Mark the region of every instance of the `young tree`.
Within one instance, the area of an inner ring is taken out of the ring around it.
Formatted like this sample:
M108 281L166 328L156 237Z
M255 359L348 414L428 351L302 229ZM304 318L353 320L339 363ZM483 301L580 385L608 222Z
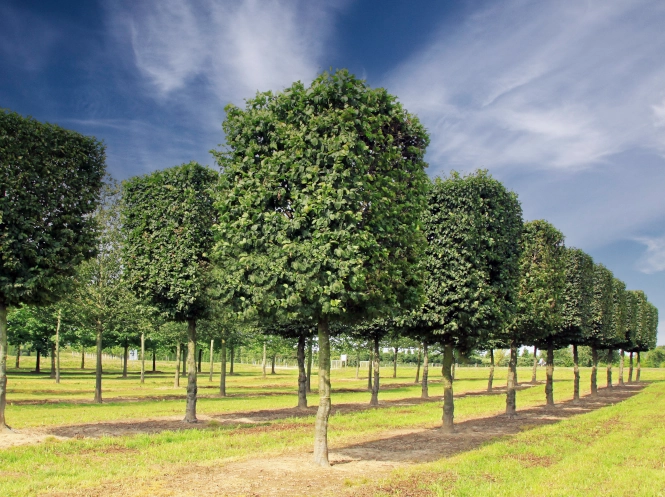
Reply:
M318 325L319 407L316 419L314 461L328 467L327 431L330 408L330 322L368 319L421 303L421 274L417 266L423 242L418 220L424 205L427 180L423 158L428 136L416 117L407 113L385 89L373 89L344 70L331 74L323 73L307 88L300 81L278 94L262 93L247 101L245 110L229 105L224 125L229 151L216 153L224 172L218 203L221 217L216 256L224 271L228 302L234 301L242 317L279 315L285 320L310 319Z
M521 206L515 194L507 189L484 170L464 177L456 173L444 180L437 178L430 189L428 202L429 208L424 215L424 229L428 242L423 264L426 274L425 281L426 301L414 324L427 333L432 333L443 347L444 400L443 413L443 430L453 431L454 412L452 376L453 348L463 352L473 349L506 323L513 310L518 272L520 234L522 230Z
M66 278L73 275L78 264L94 255L96 246L95 220L89 216L96 209L105 169L104 146L95 139L49 124L43 124L15 113L0 110L0 432L8 429L5 418L6 395L7 309L25 304L42 305L54 302L63 297L61 290Z
M595 396L597 391L598 349L610 349L614 341L613 336L614 294L613 288L614 280L612 272L601 264L594 264L594 296L592 302L592 318L586 343L592 349L591 395Z
M580 398L580 379L578 345L586 345L586 339L589 334L594 286L594 266L593 259L580 249L572 248L565 248L565 283L561 300L561 307L562 324L558 334L561 342L573 344L574 380L574 394L573 401L578 402Z
M554 349L568 344L559 342L563 337L557 336L562 324L561 307L565 284L565 262L564 235L549 223L541 219L525 223L521 240L520 279L516 312L513 320L508 329L512 343L535 345L542 350L547 350L546 402L548 406L554 406L553 389ZM508 387L506 414L513 417L516 413L514 388Z
M188 377L186 413L184 421L190 423L196 422L197 378L196 373L196 321L206 316L209 306L206 292L212 280L209 264L209 256L213 243L212 227L215 222L212 191L218 176L215 172L192 162L128 180L123 185L122 226L125 237L123 256L125 267L125 278L140 300L151 302L166 318L179 322L188 322Z

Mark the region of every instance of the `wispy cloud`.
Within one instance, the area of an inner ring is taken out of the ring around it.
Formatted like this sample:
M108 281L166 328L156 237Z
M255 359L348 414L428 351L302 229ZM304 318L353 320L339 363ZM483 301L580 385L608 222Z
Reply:
M665 235L660 237L640 237L635 239L646 246L646 251L639 260L637 266L639 271L648 274L652 274L658 272L665 271Z
M657 0L626 2L593 0L582 2L543 2L516 0L498 4L475 14L458 26L444 26L424 52L419 53L391 74L386 83L406 105L424 120L432 136L430 159L436 167L468 169L485 166L580 170L606 161L612 156L637 146L665 152L665 135L657 128L665 115L663 100L665 89L665 37L661 34L665 20L665 4Z

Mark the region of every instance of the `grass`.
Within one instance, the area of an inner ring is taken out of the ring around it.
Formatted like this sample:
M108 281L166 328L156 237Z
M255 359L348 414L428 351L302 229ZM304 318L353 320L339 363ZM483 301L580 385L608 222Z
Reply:
M51 440L37 445L15 447L0 451L0 496L34 495L71 489L87 489L126 481L129 473L138 484L151 481L157 475L182 471L188 464L221 465L239 459L306 450L312 444L313 415L246 425L210 424L199 429L94 439ZM655 451L664 460L663 423L647 413L649 404L665 408L665 384L658 383L625 403L518 436L521 453L513 443L500 442L416 470L426 474L457 475L454 480L432 481L426 495L516 495L520 478L513 479L513 468L541 490L537 466L522 467L519 457L507 457L506 454L534 454L538 457L550 457L551 451L557 459L545 471L565 462L559 474L566 480L566 470L579 479L587 477L583 470L588 461L567 460L565 454L581 450L579 444L598 443L612 433L604 433L592 440L565 438L549 452L547 440L554 436L558 441L557 429L616 408L620 411L631 402L625 413L638 412L640 421L629 422L622 430L632 434L596 447L603 452L593 457L608 458L608 468L615 457L611 444L621 443L635 455L630 461L642 461L639 471L645 471L654 458L643 458L643 446ZM135 364L128 379L121 378L119 364L105 364L104 390L105 404L90 404L95 376L76 369L77 363L63 360L62 382L58 385L45 374L39 375L22 370L9 372L7 417L11 425L20 429L40 428L50 429L73 424L142 419L184 414L185 388L173 388L172 363L157 363L159 373L148 375L145 385L140 385ZM217 397L218 375L211 384L205 372L199 376L198 413L210 416L249 411L294 407L297 372L291 369L278 369L278 374L262 378L258 366L238 365L238 375L228 377L226 398ZM336 414L334 406L329 431L331 447L340 447L404 428L431 428L440 425L441 411L440 400ZM355 380L355 369L333 370L333 405L370 402L365 379ZM414 398L420 396L420 386L412 384L415 368L398 369L398 377L393 380L391 368L382 369L380 401ZM455 399L456 421L502 413L505 408L505 396L474 395ZM455 394L486 389L487 368L458 368ZM559 367L555 372L555 400L559 402L572 397L572 370ZM542 384L518 392L518 409L543 404L544 396ZM441 395L439 371L430 371L430 395ZM665 370L642 370L643 380L664 380ZM505 386L506 370L496 369L495 386ZM589 370L582 369L582 395L588 391ZM579 429L579 433L604 425L602 421L590 421ZM531 379L530 369L525 368L517 374L523 380ZM551 495L570 495L564 492L576 486L572 484ZM311 405L317 403L316 392L308 398ZM611 482L625 478L611 475L605 477ZM495 493L499 485L507 485L504 493ZM591 459L588 446L584 445L585 457ZM630 473L625 466L619 474ZM616 495L611 490L602 495ZM391 495L389 481L386 492Z

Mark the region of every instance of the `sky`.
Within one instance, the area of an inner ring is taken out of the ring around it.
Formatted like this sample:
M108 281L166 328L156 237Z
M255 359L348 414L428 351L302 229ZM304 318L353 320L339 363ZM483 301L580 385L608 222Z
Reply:
M375 87L385 87L425 124L432 140L426 156L430 176L485 169L519 195L526 219L547 219L566 235L566 244L583 249L612 270L631 289L642 289L661 312L658 343L665 346L665 56L665 3L660 0L562 0L554 2L519 0L423 0L416 2L389 0L169 0L115 1L72 0L2 0L0 10L0 107L94 136L106 143L108 170L117 180L194 160L214 166L210 151L223 145L224 108L229 102L239 106L258 91L279 91L299 79L307 84L322 71L346 68Z

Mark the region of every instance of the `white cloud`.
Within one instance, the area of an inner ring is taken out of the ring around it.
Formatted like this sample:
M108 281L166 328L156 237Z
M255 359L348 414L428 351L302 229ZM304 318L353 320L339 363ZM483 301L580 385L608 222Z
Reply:
M387 78L387 85L405 104L409 110L419 115L429 129L432 140L429 157L433 170L470 169L481 167L496 167L578 170L606 163L612 156L637 147L665 153L665 135L656 127L665 117L665 105L662 100L665 89L665 36L661 27L665 24L665 4L656 0L642 0L630 2L591 0L584 2L546 2L515 0L496 4L471 16L457 26L443 26L423 52L414 55Z
M648 274L665 271L665 235L660 237L640 237L635 239L646 246L646 251L639 260L637 266L639 271Z

